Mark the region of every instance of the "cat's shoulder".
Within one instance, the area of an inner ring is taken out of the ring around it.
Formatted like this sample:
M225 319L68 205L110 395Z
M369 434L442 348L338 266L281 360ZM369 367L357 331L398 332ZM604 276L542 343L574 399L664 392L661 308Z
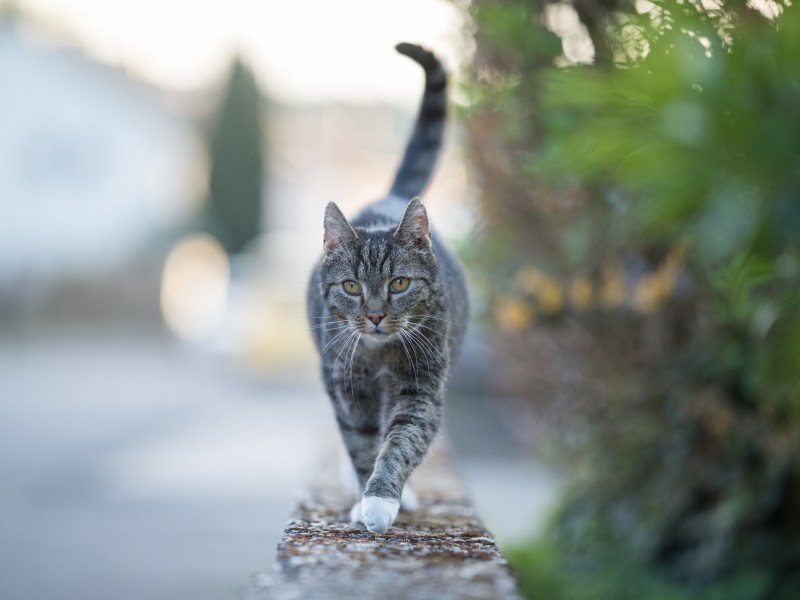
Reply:
M356 217L352 220L352 225L366 229L388 228L397 225L401 220L408 202L397 196L390 195L369 205L360 211Z

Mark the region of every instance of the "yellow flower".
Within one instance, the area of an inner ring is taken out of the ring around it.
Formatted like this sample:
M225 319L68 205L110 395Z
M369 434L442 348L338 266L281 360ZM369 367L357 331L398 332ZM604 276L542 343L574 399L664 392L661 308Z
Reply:
M558 313L563 309L564 299L564 294L560 284L551 278L546 278L542 283L536 295L543 312L550 315Z
M510 332L514 332L519 331L528 327L533 323L534 317L534 312L531 306L519 299L508 297L499 298L495 303L494 308L494 317L500 328L505 331Z
M516 279L516 283L519 289L529 294L536 294L546 277L541 271L533 267L523 267L517 274Z
M662 264L651 274L643 277L637 284L633 294L633 305L639 310L645 313L652 313L667 301L674 289L688 247L686 243L679 243L673 246Z
M585 312L591 308L593 299L593 289L590 281L585 275L576 275L571 280L569 288L569 297L572 308L577 312Z
M634 289L632 301L635 308L640 311L646 314L650 314L656 311L664 302L668 294L668 289L664 286L665 281L664 278L659 276L659 272L642 277Z
M614 308L619 306L623 303L626 294L626 290L619 265L607 265L604 271L604 279L601 291L601 299L605 308Z
M665 260L665 265L677 269L684 263L688 250L690 241L686 238L682 238L672 246Z
M564 293L559 282L550 277L535 267L525 267L517 273L516 280L517 287L525 293L535 297L538 301L539 305L544 313L549 314L554 314L559 312L563 309L564 299Z

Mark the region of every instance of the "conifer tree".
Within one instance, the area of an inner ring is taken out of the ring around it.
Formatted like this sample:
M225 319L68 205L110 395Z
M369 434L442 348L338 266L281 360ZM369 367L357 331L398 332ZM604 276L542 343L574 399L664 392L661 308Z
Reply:
M227 88L210 136L211 171L210 175L208 208L212 222L212 227L229 253L240 253L247 244L259 235L261 228L263 179L263 160L262 97L254 76L241 59L237 58L233 63Z

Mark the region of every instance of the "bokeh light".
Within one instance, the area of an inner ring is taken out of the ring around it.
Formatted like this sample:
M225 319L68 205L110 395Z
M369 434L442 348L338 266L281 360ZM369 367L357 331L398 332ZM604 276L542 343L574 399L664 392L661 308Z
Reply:
M161 294L161 307L164 319L171 331L182 338L195 341L203 339L213 333L224 318L230 277L230 266L224 250L218 241L210 235L201 233L188 236L175 245L165 261L162 277Z

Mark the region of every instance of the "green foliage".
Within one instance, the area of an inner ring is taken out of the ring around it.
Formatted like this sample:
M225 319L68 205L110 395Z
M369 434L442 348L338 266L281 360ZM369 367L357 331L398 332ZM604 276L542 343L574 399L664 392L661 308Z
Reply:
M800 359L790 359L800 348L792 344L798 339L800 232L800 110L800 21L793 7L776 23L764 22L738 33L729 45L714 34L714 19L731 19L725 13L702 19L679 14L671 20L671 28L652 38L649 56L628 68L604 72L578 68L549 72L543 96L547 141L535 156L536 173L550 177L575 177L604 184L631 201L617 218L650 244L686 239L692 243L691 266L699 284L707 287L720 311L719 320L734 328L753 352L743 376L750 379L751 392L765 398L782 415L800 410Z
M262 195L264 165L263 161L262 98L253 74L238 58L233 64L226 92L215 122L210 140L211 164L208 205L212 227L229 253L239 252L261 232Z
M789 585L776 587L762 572L754 571L737 573L703 587L689 587L677 584L655 571L622 561L610 554L602 560L592 557L566 562L555 553L553 547L557 542L534 542L527 546L507 549L503 552L517 573L521 590L524 596L531 599L542 598L549 600L749 600L756 598L769 598L773 600L790 600L796 597L798 588Z
M659 1L640 15L630 3L601 0L576 3L593 8L590 32L612 49L617 64L553 68L552 37L536 14L546 2L477 0L475 12L478 47L470 121L472 146L484 185L484 207L490 231L514 232L518 246L485 265L498 292L513 295L521 273L539 271L590 276L597 296L613 282L622 300L577 316L598 349L592 357L605 380L591 383L585 427L578 444L582 478L574 483L545 546L519 554L518 561L539 573L532 585L561 591L546 598L756 598L798 593L800 583L791 574L800 564L800 425L800 109L800 9L784 2L777 18L767 18L740 2ZM519 364L520 390L543 376L529 365ZM487 258L503 246L487 235ZM638 314L624 307L647 307ZM512 24L511 14L525 15Z

